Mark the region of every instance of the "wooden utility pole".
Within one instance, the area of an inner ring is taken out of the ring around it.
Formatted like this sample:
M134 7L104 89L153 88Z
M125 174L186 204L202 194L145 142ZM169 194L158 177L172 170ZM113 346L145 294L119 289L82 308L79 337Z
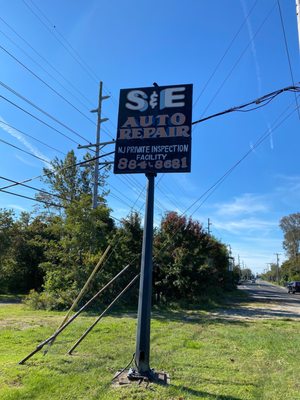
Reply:
M107 99L111 96L102 96L103 88L103 83L104 82L100 81L98 101L98 105L97 109L90 110L93 113L97 113L97 120L96 139L96 143L83 146L78 145L78 149L88 148L95 147L95 157L94 180L94 186L92 204L93 209L97 208L98 202L98 197L99 175L99 168L100 146L100 139L101 123L107 121L109 118L101 118L102 106L102 101Z
M276 256L276 267L277 265L276 272L276 278L278 284L279 282L279 257L280 253L274 253Z
M103 84L102 80L101 82L100 80L99 94L98 101L98 108L94 110L91 110L91 112L97 112L97 121L96 142L95 146L96 148L95 155L96 159L95 160L94 181L94 186L93 199L92 206L94 209L97 208L98 202L98 196L99 166L100 144L100 135L101 123L106 121L109 119L107 118L101 118L102 105L102 101L109 98L111 96L102 96Z
M208 218L208 220L207 231L209 236L211 233L210 226L213 224L210 222L210 218Z

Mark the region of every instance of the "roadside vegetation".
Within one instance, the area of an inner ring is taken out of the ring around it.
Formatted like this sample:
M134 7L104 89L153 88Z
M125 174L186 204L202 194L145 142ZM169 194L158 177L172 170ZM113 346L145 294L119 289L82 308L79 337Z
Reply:
M108 246L112 246L100 273L93 279L85 296L84 300L89 298L128 264L131 265L126 275L121 277L106 293L104 303L111 301L139 271L142 240L141 216L136 211L119 221L115 220L106 199L108 193L107 184L107 171L100 175L100 192L97 209L92 209L92 186L93 162L79 166L74 152L70 151L64 160L54 159L51 169L44 169L44 180L45 188L36 195L37 200L44 202L33 213L23 212L17 217L12 210L0 210L0 294L25 294L27 304L36 309L63 310L70 306ZM215 293L233 290L240 274L239 267L229 272L229 255L227 247L217 239L207 233L199 222L170 210L163 216L159 226L155 229L154 246L154 274L153 297L155 303L165 304L171 301L197 302L199 297L211 295ZM137 284L122 300L129 306L137 302ZM88 161L91 155L87 154L84 158Z
M262 278L271 282L278 283L284 286L291 281L300 281L300 258L299 254L300 248L300 213L294 213L284 217L280 221L280 226L283 232L284 238L283 243L283 247L286 253L287 259L280 265L276 263L270 264L270 268L262 276Z
M153 287L153 315L151 329L151 367L158 371L167 371L172 379L169 386L149 385L114 387L111 382L114 374L129 364L135 349L136 317L138 285L133 286L114 310L99 323L71 357L65 354L102 311L139 271L142 240L141 216L135 211L118 222L114 219L107 200L106 172L100 176L101 191L97 209L92 209L92 163L79 168L74 152L70 152L64 160L54 160L52 169L45 169L45 189L37 195L37 199L44 202L45 207L38 206L33 213L24 212L16 216L12 210L0 209L0 398L4 400L101 399L114 400L137 399L169 400L204 399L238 400L277 399L297 399L300 387L298 381L300 367L296 356L300 348L299 322L287 319L275 320L231 320L215 316L213 312L219 305L225 306L241 300L245 301L245 294L235 291L238 280L254 277L250 269L241 269L236 265L229 266L230 256L227 246L208 233L199 222L173 211L166 212L154 232ZM95 276L77 307L83 304L122 269L129 264L128 272L117 281L83 314L58 337L46 356L40 351L23 365L17 363L57 330L70 306L108 246L112 246L100 271ZM298 250L291 249L294 257L298 258Z

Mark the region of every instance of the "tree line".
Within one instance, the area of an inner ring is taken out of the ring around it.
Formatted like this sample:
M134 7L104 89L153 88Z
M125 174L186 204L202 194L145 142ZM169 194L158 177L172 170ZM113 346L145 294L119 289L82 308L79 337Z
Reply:
M17 217L12 210L0 209L0 293L28 293L27 302L36 308L63 309L69 306L75 298L108 246L112 246L101 270L92 281L86 295L87 299L119 272L126 265L131 264L126 273L108 289L102 302L109 302L139 272L143 232L141 217L136 211L117 223L112 217L112 211L107 203L107 171L99 176L101 192L98 199L98 208L91 208L93 173L93 162L79 166L74 152L70 151L64 160L55 159L49 169L44 169L44 183L47 189L40 191L36 196L37 200L43 201L44 206L37 207L33 213L22 212ZM157 302L165 302L182 300L192 302L204 295L208 295L214 291L222 291L232 289L239 277L238 267L233 273L228 271L229 254L226 246L214 237L208 234L199 222L170 210L165 213L154 233L153 264L153 299ZM123 299L128 303L136 302L138 290L137 285ZM88 161L91 155L87 154L84 158ZM59 209L53 206L54 202L59 205Z
M268 271L263 274L263 277L268 280L273 282L277 282L283 284L283 285L290 281L296 280L300 281L300 259L299 255L300 239L300 213L293 213L282 218L279 225L282 230L284 238L283 243L283 249L285 250L287 258L280 266L277 262L271 263Z

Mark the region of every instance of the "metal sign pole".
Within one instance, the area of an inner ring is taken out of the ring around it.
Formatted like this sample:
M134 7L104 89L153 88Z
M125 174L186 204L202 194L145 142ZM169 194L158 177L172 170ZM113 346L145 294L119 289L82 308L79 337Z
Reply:
M153 221L154 199L154 183L156 174L152 173L148 173L146 176L148 180L147 195L145 214L142 252L140 281L137 330L135 360L138 372L141 375L151 377L151 371L149 363L150 343L150 331L151 311L152 289L152 256L153 234Z

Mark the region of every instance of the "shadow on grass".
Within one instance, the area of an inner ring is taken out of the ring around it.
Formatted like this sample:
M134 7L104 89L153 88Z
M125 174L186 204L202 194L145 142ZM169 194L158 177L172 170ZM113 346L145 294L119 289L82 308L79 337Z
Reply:
M24 295L14 295L0 294L0 304L16 304L21 303L24 298Z
M222 319L227 321L234 318L239 319L244 318L246 323L246 319L276 319L278 318L288 320L299 319L300 317L299 312L295 312L286 310L271 309L263 307L250 309L249 307L245 308L241 307L238 307L234 309L224 309L220 310L220 315L217 309L210 319L214 320L215 317L217 320Z
M212 399L217 400L215 399L222 400L241 400L241 398L239 397L235 397L231 395L225 395L215 394L199 390L194 389L184 386L178 386L171 384L169 386L181 392L184 391L186 394L196 396L196 397Z
M170 310L168 311L165 310L161 311L154 311L152 314L152 319L155 319L159 321L167 321L165 322L171 321L184 323L191 324L203 324L220 323L225 324L244 325L248 322L246 321L222 318L224 317L222 315L212 318L210 314L208 315L202 312L201 310L197 311L191 311L187 310L187 311L182 310L178 311ZM211 311L217 312L219 308L215 308L217 309Z

